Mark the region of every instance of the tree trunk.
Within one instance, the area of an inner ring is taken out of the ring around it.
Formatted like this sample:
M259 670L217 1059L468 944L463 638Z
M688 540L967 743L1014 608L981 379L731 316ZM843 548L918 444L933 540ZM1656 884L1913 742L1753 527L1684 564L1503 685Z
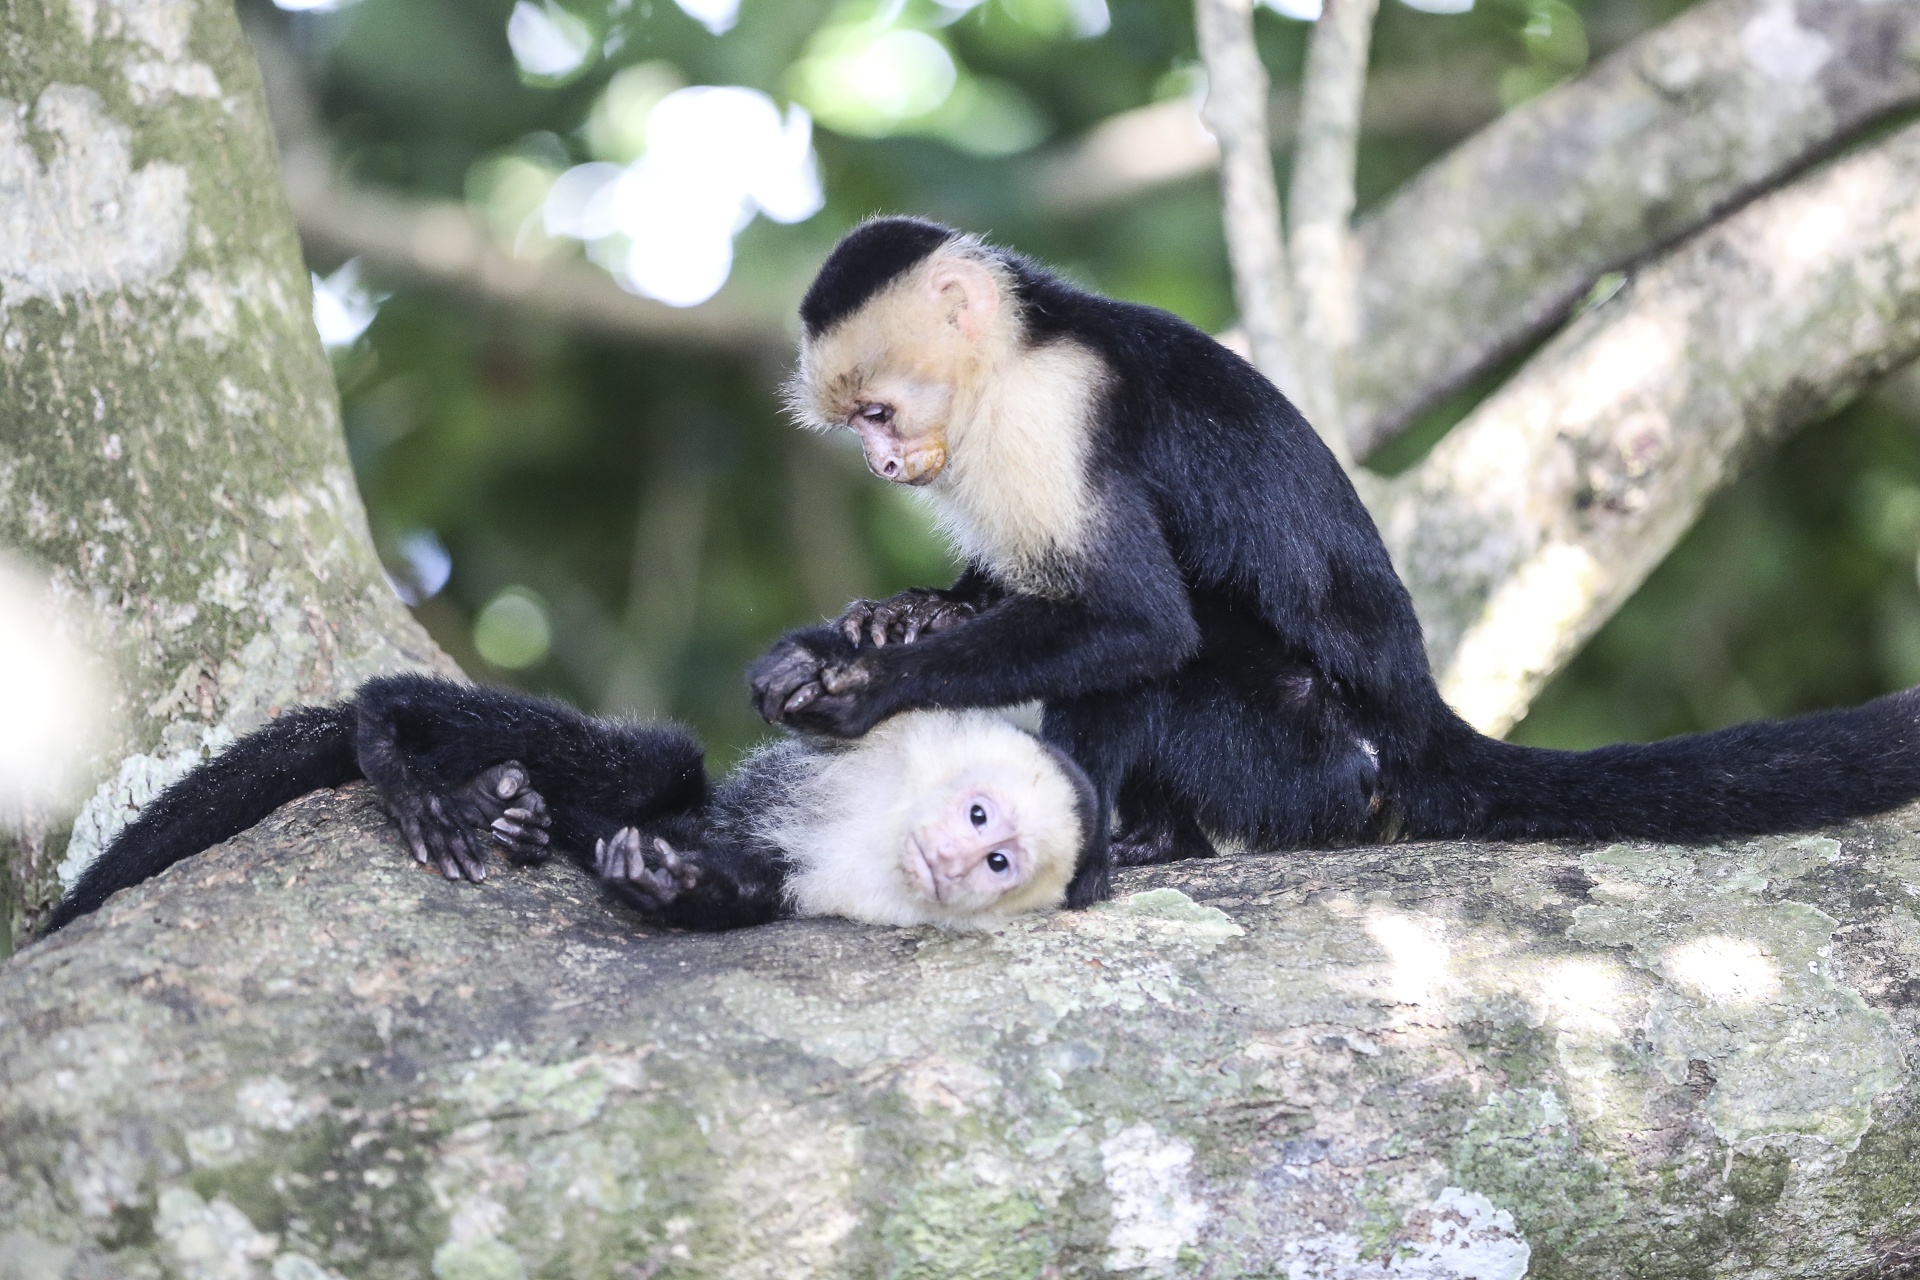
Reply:
M1920 1229L1920 1099L1907 1064L1920 1050L1920 810L1821 834L1702 848L1430 845L1226 859L1123 874L1119 901L973 934L800 921L717 937L648 933L565 864L457 885L417 870L360 785L298 802L252 832L141 886L0 972L0 1276L479 1277L1260 1275L1306 1280L1758 1275L1829 1280L1897 1274Z
M84 633L76 638L116 664L119 738L97 764L98 790L75 812L47 812L0 836L0 859L10 884L0 911L0 955L146 798L220 744L291 704L329 697L380 671L445 663L387 586L370 542L339 428L335 385L311 323L309 287L282 193L259 78L230 6L211 0L76 0L72 5L9 5L0 68L0 541L41 561Z

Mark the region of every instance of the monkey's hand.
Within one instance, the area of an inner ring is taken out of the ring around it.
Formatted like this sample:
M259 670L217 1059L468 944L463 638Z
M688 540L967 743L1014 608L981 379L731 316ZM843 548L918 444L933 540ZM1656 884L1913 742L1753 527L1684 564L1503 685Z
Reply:
M596 841L593 867L602 884L618 897L648 914L658 915L699 882L701 870L660 837L645 838L637 828L624 827L611 838Z
M879 647L889 643L911 644L923 633L930 634L965 621L978 611L974 604L954 599L947 591L928 588L912 588L882 601L858 600L849 605L834 625L856 648L866 642Z
M480 881L486 878L485 847L490 839L518 861L538 861L547 855L549 815L543 798L532 789L526 769L518 761L507 761L484 770L450 792L417 791L398 795L382 794L383 803L400 829L417 862L437 869L444 878Z
M872 681L872 673L860 660L845 661L821 655L795 635L779 641L748 673L755 708L769 723L782 723L843 738L860 736L876 719L858 696Z

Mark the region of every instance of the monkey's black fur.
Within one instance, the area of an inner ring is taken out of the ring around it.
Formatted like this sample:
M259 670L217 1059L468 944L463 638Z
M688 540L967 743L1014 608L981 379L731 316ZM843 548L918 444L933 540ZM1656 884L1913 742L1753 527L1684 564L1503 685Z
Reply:
M1642 838L1688 842L1808 828L1889 808L1920 795L1920 701L1911 690L1854 709L1579 753L1524 748L1482 737L1449 708L1435 686L1411 601L1366 510L1336 460L1289 401L1247 362L1172 314L1094 295L1013 254L1001 253L1028 344L1070 339L1098 353L1107 369L1086 454L1100 519L1061 599L1007 590L984 564L973 566L945 596L977 607L971 619L906 643L864 648L831 625L791 633L760 661L750 678L767 718L849 737L904 709L1046 702L1045 736L1079 760L1121 820L1117 842L1093 841L1068 896L1073 905L1107 896L1110 864L1210 854L1207 830L1272 849L1402 838ZM956 233L915 219L881 219L852 232L828 258L807 297L809 334L827 330ZM822 673L811 702L788 702L807 669Z
M914 219L896 218L870 221L846 235L835 252L843 267L831 273L822 270L803 297L798 313L809 336L818 336L871 300L874 295L958 233L944 227Z
M684 849L699 848L698 880L669 905L647 904L664 921L699 929L759 923L775 914L784 867L770 862L765 850L733 838L732 799L708 821L709 792L701 748L684 729L670 725L638 725L597 719L550 700L411 674L371 680L345 703L293 710L243 738L169 787L114 839L55 908L42 932L50 933L99 907L108 897L246 829L299 795L366 777L423 861L434 860L454 874L476 874L494 821L518 804L537 813L524 841L492 840L522 858L543 856L547 822L555 843L590 862L596 844L626 827L670 830ZM525 771L507 796L495 789L509 760Z

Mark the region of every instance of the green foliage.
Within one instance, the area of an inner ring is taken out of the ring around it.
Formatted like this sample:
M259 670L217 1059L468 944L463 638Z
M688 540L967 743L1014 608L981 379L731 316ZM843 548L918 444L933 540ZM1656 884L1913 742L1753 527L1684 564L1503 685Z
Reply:
M1072 140L1114 114L1195 88L1191 6L1183 0L1108 0L1105 32L1089 36L1101 5L1080 0L992 0L964 12L927 0L746 0L733 28L717 36L669 0L567 0L565 15L594 37L587 58L562 76L523 75L505 37L511 0L363 0L332 13L291 16L262 8L303 52L337 155L354 179L421 196L467 200L501 241L528 255L580 253L544 231L539 211L554 177L587 160L626 164L645 152L648 111L682 85L743 85L812 108L826 207L792 226L756 219L737 239L727 298L788 315L817 260L840 232L873 211L918 212L988 233L1115 295L1165 307L1216 331L1234 320L1213 177L1193 176L1091 211L1050 207L1039 182ZM439 640L478 676L558 693L591 708L684 718L725 758L763 733L742 697L740 671L782 627L836 611L849 598L942 579L953 568L915 505L865 476L855 453L788 427L776 399L785 357L614 342L421 291L399 291L355 348L337 354L350 443L384 554L403 577L402 539L429 530L452 552L452 580L417 610ZM1517 734L1528 742L1583 743L1669 732L1855 699L1920 679L1920 597L1912 568L1920 533L1920 412L1881 405L1814 431L1717 503L1677 554L1547 695ZM1436 104L1515 102L1543 90L1683 7L1683 0L1486 0L1464 15L1425 14L1386 0L1375 37L1375 85L1437 84ZM1473 113L1416 105L1365 136L1358 179L1363 207L1384 198L1471 127ZM484 661L475 645L476 618L503 599L523 624L530 603L547 614L547 655L513 670ZM1307 28L1263 10L1257 34L1277 88L1297 82ZM1493 384L1492 378L1448 406L1392 459L1404 466Z

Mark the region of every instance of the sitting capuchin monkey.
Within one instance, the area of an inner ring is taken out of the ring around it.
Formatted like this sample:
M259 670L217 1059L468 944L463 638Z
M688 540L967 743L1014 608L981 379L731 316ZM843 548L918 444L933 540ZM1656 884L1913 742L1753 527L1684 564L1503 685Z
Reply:
M1118 815L1117 838L1092 840L1067 896L1071 906L1107 896L1111 866L1211 855L1215 836L1263 850L1437 838L1701 841L1815 827L1892 808L1920 794L1920 699L1910 690L1853 709L1581 753L1532 749L1481 736L1446 705L1432 676L1412 602L1349 478L1292 404L1246 361L1174 315L1086 292L1025 259L929 222L892 216L857 227L831 252L800 306L804 338L788 398L803 426L855 432L874 475L922 491L967 567L955 586L855 604L837 623L789 633L751 671L756 702L765 719L848 738L908 709L984 707L1044 700L1043 735L1081 763L1097 788L1099 820Z
M484 880L489 845L520 862L540 861L555 843L584 861L610 893L662 925L719 931L794 916L838 915L875 924L984 928L1023 912L1060 906L1086 841L1099 833L1091 784L1069 757L993 713L913 712L886 722L855 743L789 738L756 751L716 787L709 787L700 746L679 726L635 724L591 717L551 700L417 675L376 678L338 705L294 709L241 739L167 788L91 864L51 913L43 937L101 906L108 897L250 827L291 799L360 778L371 781L416 859L450 879Z

